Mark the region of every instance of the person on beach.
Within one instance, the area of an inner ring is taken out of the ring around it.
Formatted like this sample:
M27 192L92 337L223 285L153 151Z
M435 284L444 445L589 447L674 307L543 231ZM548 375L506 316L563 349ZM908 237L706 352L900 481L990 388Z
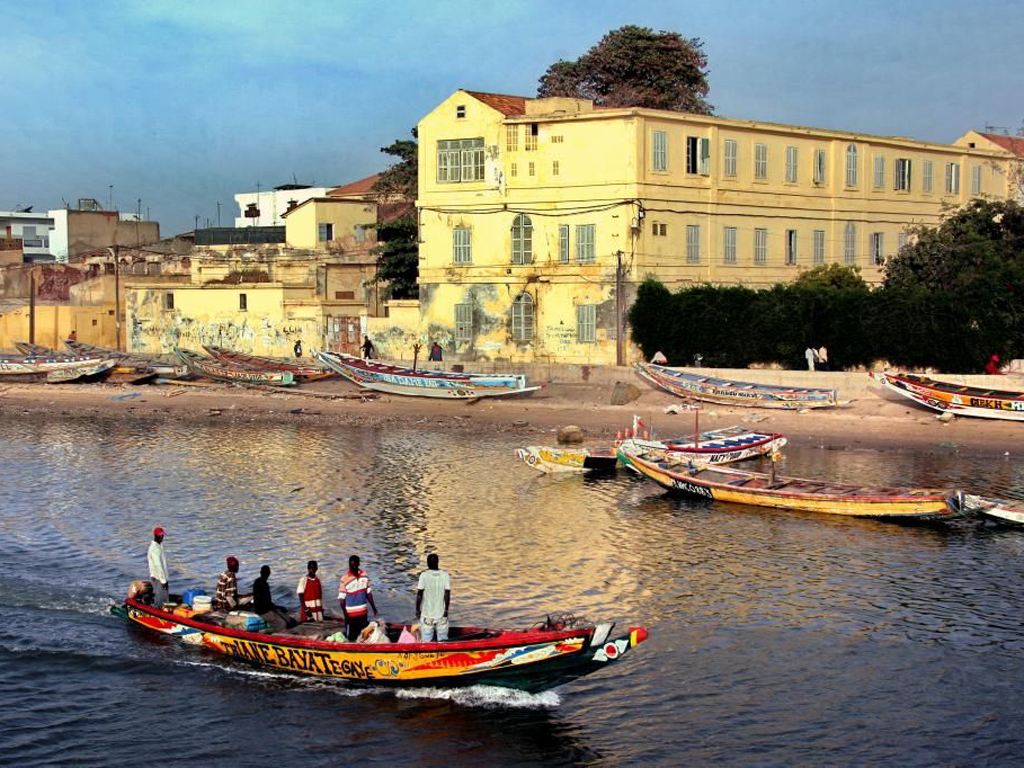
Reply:
M818 367L823 371L828 371L829 369L827 348L823 345L816 351Z
M374 356L374 346L368 336L364 334L364 341L361 347L364 359L372 359Z
M814 371L817 354L816 350L812 347L808 347L805 351L805 357L809 371Z
M665 355L659 350L655 352L655 353L649 361L653 364L662 365L666 365L668 361Z
M984 367L985 374L992 375L1002 375L1000 362L1000 358L998 354L993 354Z
M307 574L300 578L296 591L299 602L299 622L316 621L324 621L322 602L322 584L317 576L318 564L316 560L310 560L307 564Z
M68 340L73 341L77 341L77 332L76 330L72 330L68 336Z
M294 358L302 358L302 347L301 340L296 340L293 348Z
M238 609L243 606L249 607L251 603L251 594L239 595L237 587L237 574L239 567L239 560L233 556L229 556L226 560L227 569L219 576L214 598L211 606L214 611L222 611L226 612Z
M160 608L169 600L169 581L165 555L162 544L165 533L163 527L155 527L153 531L153 539L150 544L148 552L148 561L150 578L153 590L153 605Z
M448 640L450 597L450 576L448 572L439 569L439 556L431 552L427 559L428 569L419 575L416 599L416 613L420 620L421 642L431 642L435 640L442 642Z
M443 357L443 353L442 348L438 342L434 341L430 350L428 361L442 361Z
M260 577L254 580L252 592L253 611L266 621L272 632L281 632L288 628L289 623L285 609L273 603L268 579L271 573L271 568L267 565L262 565L260 572Z
M372 587L366 572L360 569L360 558L356 555L352 555L349 559L349 570L342 576L339 587L338 599L346 625L346 637L353 643L359 638L360 634L369 624L368 615L368 605L373 608L375 618L379 613L372 594Z

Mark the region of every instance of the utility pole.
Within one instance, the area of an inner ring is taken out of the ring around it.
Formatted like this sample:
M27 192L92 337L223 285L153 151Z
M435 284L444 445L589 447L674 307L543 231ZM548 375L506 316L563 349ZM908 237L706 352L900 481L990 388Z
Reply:
M139 224L141 217L141 198L137 198L137 216L135 224L136 236L136 243L137 249L141 244L140 239Z
M29 344L35 344L35 293L34 266L30 266L29 271L30 297L29 295Z
M200 218L199 214L196 214L194 218L195 218L194 232L199 229L198 228L199 218Z
M218 200L216 204L217 208L217 226L220 227L221 225L221 204Z
M622 315L623 305L623 273L622 262L623 252L619 249L616 253L617 262L616 265L615 288L616 326L616 366L625 366L625 351L624 347Z
M119 352L122 348L120 288L119 283L119 259L118 246L106 247L114 259L115 293L115 320L116 348Z

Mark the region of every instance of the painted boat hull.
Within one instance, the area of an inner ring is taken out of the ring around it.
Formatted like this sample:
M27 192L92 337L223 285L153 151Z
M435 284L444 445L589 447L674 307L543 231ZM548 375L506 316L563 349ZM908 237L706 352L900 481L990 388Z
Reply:
M865 488L793 478L777 477L774 483L769 475L724 467L688 466L686 461L673 463L666 451L633 452L628 446L619 446L620 457L640 474L667 489L707 499L787 510L850 516L896 519L945 518L954 515L949 502L950 492L934 489L903 489ZM733 484L744 480L744 485Z
M635 368L638 375L650 383L676 396L731 406L786 409L825 408L844 404L838 397L837 390L824 388L794 388L715 378L703 376L649 363L638 363Z
M561 449L544 446L529 446L515 450L516 454L526 465L543 473L558 473L615 470L619 460L613 451L599 452L591 452L585 449Z
M962 512L966 514L973 513L979 514L983 517L1001 523L1007 523L1015 525L1024 526L1024 501L1016 500L992 499L970 494L963 494L958 500Z
M85 369L92 368L102 364L107 358L95 356L61 356L49 357L27 356L0 356L0 375L47 374L51 372L63 371L81 368Z
M185 365L168 362L166 356L150 355L112 350L83 343L78 341L64 340L64 345L75 354L98 356L118 359L115 371L153 373L163 377L171 378L187 376L190 372L189 368Z
M220 381L258 385L288 386L295 383L293 374L289 372L261 371L228 365L185 349L175 348L175 353L184 364L195 374Z
M261 356L251 355L218 347L204 345L204 348L210 356L229 365L267 371L290 372L297 377L310 378L319 378L328 373L322 366L302 363L294 360Z
M458 687L470 685L495 685L533 692L543 691L607 667L646 638L646 630L633 627L627 635L610 638L611 625L550 632L503 633L494 639L406 644L337 643L300 637L255 633L210 625L128 599L122 606L112 607L113 612L138 625L256 666L361 685Z
M870 376L884 388L919 404L940 412L948 412L955 415L1006 420L1024 421L1024 391L998 390L952 384L913 374L895 374L883 372L871 372Z
M398 395L462 400L513 395L534 391L540 387L526 387L526 377L520 374L504 375L469 374L443 371L416 370L369 361L343 354L327 352L314 352L312 356L326 366L361 387L375 391Z
M49 371L46 375L46 383L63 383L97 378L110 372L116 364L117 360L109 359L92 366L68 367Z

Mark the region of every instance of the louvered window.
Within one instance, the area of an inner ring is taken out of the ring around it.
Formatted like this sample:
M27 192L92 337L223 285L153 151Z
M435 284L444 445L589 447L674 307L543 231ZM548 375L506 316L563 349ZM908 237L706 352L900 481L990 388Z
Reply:
M530 218L524 214L519 214L514 220L511 231L512 239L512 264L528 264L532 262L532 223Z
M588 305L577 305L577 342L582 343L591 343L596 342L596 305L590 304Z
M534 335L534 302L530 294L524 293L516 298L512 306L512 335L514 341L523 342L532 340Z

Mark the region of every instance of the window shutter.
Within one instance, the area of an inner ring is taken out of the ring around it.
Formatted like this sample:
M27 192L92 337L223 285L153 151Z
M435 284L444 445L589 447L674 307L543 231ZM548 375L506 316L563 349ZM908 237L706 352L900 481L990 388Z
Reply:
M700 138L700 171L702 175L710 175L710 138Z

